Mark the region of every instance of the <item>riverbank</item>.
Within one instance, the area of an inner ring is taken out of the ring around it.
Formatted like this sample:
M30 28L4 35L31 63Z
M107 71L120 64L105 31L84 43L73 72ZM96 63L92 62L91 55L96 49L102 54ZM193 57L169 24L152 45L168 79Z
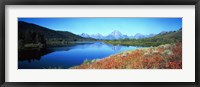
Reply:
M125 41L127 40L115 40L117 41L109 40L105 40L107 41L102 41L105 43L114 45L118 45L131 46L141 46L145 47L154 46L158 46L163 44L167 44L164 42L155 42L145 41L143 42L139 40L134 40L136 41L132 40L134 41L130 40Z
M85 61L84 63L78 66L71 67L71 69L182 69L182 43L178 42L180 43L172 44L168 44L162 45L155 47L142 48L140 49L126 51L113 55L107 57L102 59L98 60Z

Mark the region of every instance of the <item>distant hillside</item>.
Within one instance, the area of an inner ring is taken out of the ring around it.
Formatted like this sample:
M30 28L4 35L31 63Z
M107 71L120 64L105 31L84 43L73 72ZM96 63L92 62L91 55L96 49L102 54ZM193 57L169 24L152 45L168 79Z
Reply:
M23 49L28 48L28 49L33 48L43 48L47 46L61 46L71 44L71 42L78 41L84 41L95 40L90 38L85 38L80 36L67 31L57 31L46 28L38 25L21 21L19 21L18 24L18 37L19 49Z
M70 32L64 31L57 31L46 28L35 24L25 22L21 21L19 21L18 24L18 29L19 31L17 32L21 33L32 32L36 32L41 34L44 35L45 39L60 38L60 39L71 40L81 40L86 39L88 38L84 38L80 36L74 34ZM20 33L19 36L21 35Z
M163 33L161 33L153 37L147 38L143 40L145 40L157 42L170 42L168 43L174 42L178 42L182 41L182 28L176 31L172 31Z

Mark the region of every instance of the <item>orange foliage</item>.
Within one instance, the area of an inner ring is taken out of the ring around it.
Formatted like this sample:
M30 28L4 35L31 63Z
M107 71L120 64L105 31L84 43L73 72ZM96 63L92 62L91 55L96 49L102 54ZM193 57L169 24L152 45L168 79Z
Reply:
M127 52L125 52L110 56L102 59L93 63L89 64L81 64L83 65L72 67L75 69L182 69L182 43L175 43L177 44L164 45L156 47L152 47L144 49L139 49ZM127 55L123 56L121 55L125 53Z

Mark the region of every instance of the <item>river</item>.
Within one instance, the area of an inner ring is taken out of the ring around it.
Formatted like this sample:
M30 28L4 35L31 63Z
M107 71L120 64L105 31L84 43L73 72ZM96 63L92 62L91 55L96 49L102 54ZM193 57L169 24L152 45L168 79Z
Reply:
M34 54L28 55L28 53L25 53L29 56L26 57L32 57L30 58L18 58L20 59L18 62L18 69L47 69L58 68L65 69L82 64L85 61L83 60L101 59L111 55L115 54L128 50L133 50L141 47L137 46L123 46L119 45L115 46L110 44L106 44L102 42L85 42L83 43L77 43L74 45L62 47L56 47L48 48L48 51L42 54L41 52L39 53L40 55L36 57L36 54Z

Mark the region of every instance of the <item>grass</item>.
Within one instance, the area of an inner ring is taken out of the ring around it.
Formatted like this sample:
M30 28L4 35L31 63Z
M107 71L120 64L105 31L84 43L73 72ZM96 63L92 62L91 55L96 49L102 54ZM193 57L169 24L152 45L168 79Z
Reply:
M74 69L182 69L182 44L180 41L179 43L171 44L159 45L161 46L153 47L143 48L139 49L126 51L113 55L107 57L100 60L91 62L92 61L87 60L82 64L78 66L72 67Z
M165 44L167 44L167 42L157 42L143 41L144 42L137 40L133 41L129 40L125 41L127 40L122 41L124 40L118 40L114 41L112 40L103 41L106 42L104 43L115 45L119 45L132 46L145 46L143 47L148 46L146 47L151 46L157 46Z

